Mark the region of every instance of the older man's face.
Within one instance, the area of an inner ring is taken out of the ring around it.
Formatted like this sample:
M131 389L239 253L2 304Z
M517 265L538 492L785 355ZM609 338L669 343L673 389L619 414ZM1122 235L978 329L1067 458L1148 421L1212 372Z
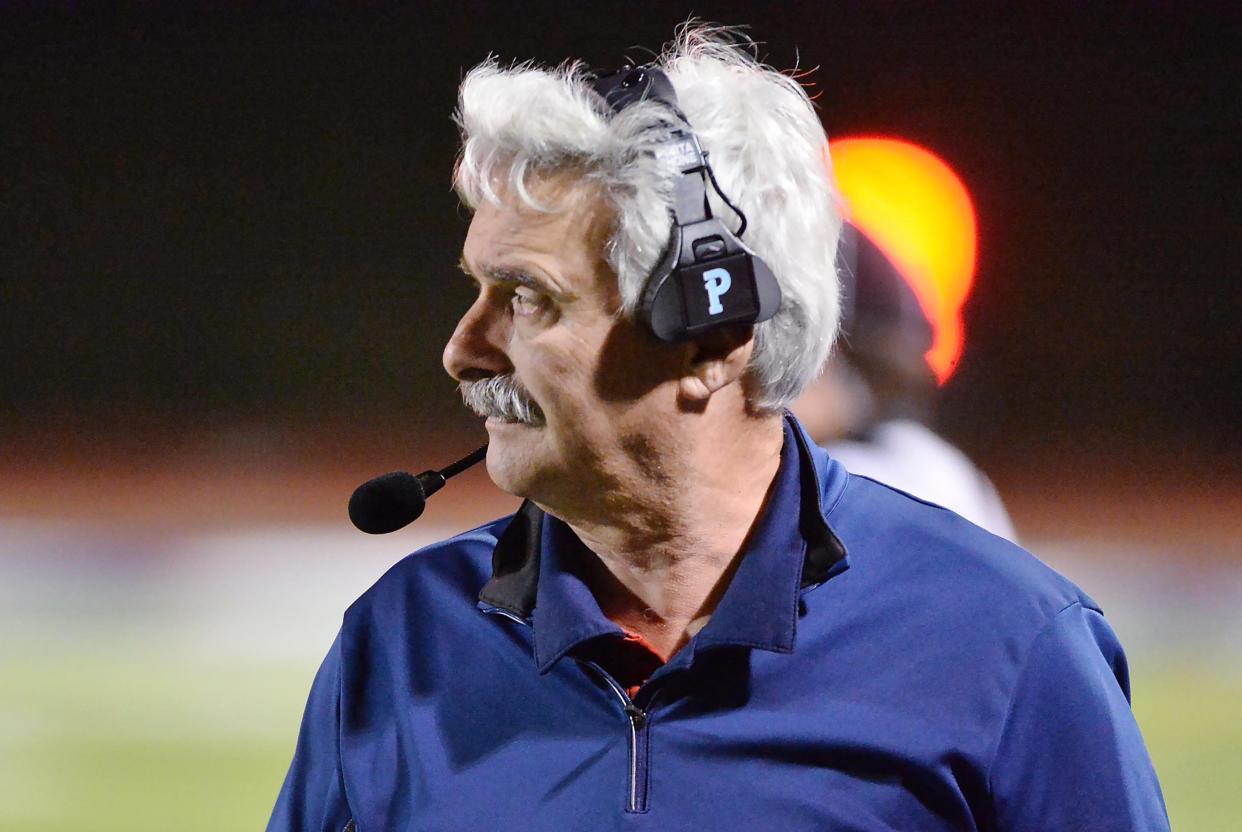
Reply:
M614 275L604 259L604 246L610 230L611 214L595 195L581 187L558 191L546 184L543 195L561 199L564 210L547 215L511 202L502 207L483 204L472 220L463 249L462 266L479 286L479 295L459 323L443 354L444 366L459 383L482 383L529 400L529 416L481 387L468 397L486 414L490 444L487 461L491 478L504 490L553 506L600 495L647 464L658 469L658 459L644 460L654 434L667 429L667 416L674 408L682 352L661 344L619 314L621 303Z

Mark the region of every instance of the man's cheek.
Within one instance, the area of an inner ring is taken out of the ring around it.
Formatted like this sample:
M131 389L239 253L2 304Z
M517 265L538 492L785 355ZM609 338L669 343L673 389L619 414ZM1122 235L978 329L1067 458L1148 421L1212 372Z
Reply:
M579 409L581 394L585 387L582 366L564 357L558 356L542 358L531 363L531 371L525 381L527 389L546 414L575 412ZM519 370L519 381L523 378Z

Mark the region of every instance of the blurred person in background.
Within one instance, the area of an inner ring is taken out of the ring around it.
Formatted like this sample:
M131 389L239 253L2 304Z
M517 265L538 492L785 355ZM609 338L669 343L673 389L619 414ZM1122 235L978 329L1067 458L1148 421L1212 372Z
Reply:
M1016 532L995 487L962 451L932 430L938 382L925 357L933 345L934 329L911 286L898 268L866 234L849 223L843 229L838 268L843 284L843 315L841 336L820 377L810 384L791 408L815 440L852 473L867 476L952 510L997 535L1016 541Z
M351 607L311 689L293 762L269 824L271 830L525 829L680 829L1167 830L1161 793L1129 705L1125 654L1093 600L1030 555L950 512L848 472L819 449L786 409L823 366L840 318L834 256L840 220L821 153L826 137L804 89L719 32L687 27L652 65L594 77L579 67L482 64L464 76L457 115L464 135L454 185L472 213L461 264L479 291L443 352L470 408L487 419L487 472L500 488L526 499L517 513L427 548L398 563Z

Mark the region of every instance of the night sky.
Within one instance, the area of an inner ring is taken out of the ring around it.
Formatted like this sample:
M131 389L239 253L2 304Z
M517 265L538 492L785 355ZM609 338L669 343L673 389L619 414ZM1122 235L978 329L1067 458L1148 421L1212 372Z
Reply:
M448 185L457 134L449 119L461 74L489 54L556 63L570 55L604 67L662 44L689 13L724 23L748 23L768 62L811 69L830 136L882 133L902 137L934 150L957 170L976 200L981 246L976 288L965 309L966 353L944 394L943 427L978 453L1024 444L1066 448L1083 441L1167 442L1236 455L1242 382L1242 292L1239 288L1239 16L1222 4L1111 5L1033 4L1027 11L1002 11L993 4L603 3L524 4L463 2L419 8L315 6L315 12L259 13L229 6L203 11L109 13L10 8L0 18L0 429L27 430L55 416L88 431L122 423L241 418L303 420L401 413L417 426L460 414L438 353L471 293L454 268L467 221Z

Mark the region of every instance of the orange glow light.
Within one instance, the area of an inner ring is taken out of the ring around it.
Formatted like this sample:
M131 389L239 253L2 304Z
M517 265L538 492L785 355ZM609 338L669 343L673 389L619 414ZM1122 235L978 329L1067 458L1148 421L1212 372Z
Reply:
M970 290L976 265L977 241L975 212L966 189L948 165L927 150L903 141L883 138L849 138L831 141L829 147L836 179L850 220L889 257L913 289L934 330L934 344L924 357L942 385L954 372L964 346L960 310Z

